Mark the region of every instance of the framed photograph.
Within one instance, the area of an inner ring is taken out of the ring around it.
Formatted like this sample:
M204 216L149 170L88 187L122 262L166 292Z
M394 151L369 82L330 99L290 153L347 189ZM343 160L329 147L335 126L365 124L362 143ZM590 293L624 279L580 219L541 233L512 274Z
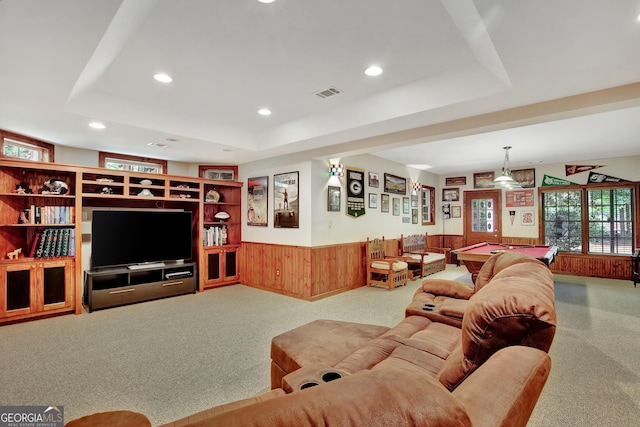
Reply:
M268 176L264 176L260 177L249 178L247 188L248 191L247 196L248 215L247 213L247 225L254 226L259 226L266 227L268 219Z
M420 210L416 209L412 209L412 213L411 220L412 224L418 224L419 215L418 212Z
M535 168L530 168L528 169L511 170L512 178L522 186L522 188L535 188Z
M216 180L235 180L238 174L238 166L226 166L204 165L199 165L199 176L205 178Z
M443 188L442 193L442 200L451 202L452 201L459 201L460 199L460 193L459 188Z
M368 183L369 187L375 188L379 188L379 174L376 172L368 172Z
M466 178L467 177L464 176L460 177L449 177L445 178L445 185L448 186L459 186L466 185Z
M482 172L480 173L474 173L474 188L493 188L493 181L495 178L495 172Z
M328 190L327 209L330 212L339 212L341 207L341 188L337 186L328 186Z
M395 216L399 216L400 214L400 198L395 198L394 196L393 201L393 215Z
M384 192L405 195L406 193L406 179L401 177L386 173L384 175Z
M535 225L535 214L533 210L526 210L521 212L521 225L526 226L531 226Z
M451 206L451 217L454 218L461 218L461 206Z
M299 172L282 173L274 175L274 228L299 228L299 202L298 198L299 184Z
M377 209L378 199L378 194L376 193L369 193L369 208Z
M402 222L405 223L410 223L411 220L410 217L402 217Z
M409 206L410 201L409 197L403 197L403 214L409 214L410 212L410 204Z
M416 208L418 207L419 199L419 192L415 192L417 193L411 195L411 206L412 208Z
M381 212L385 213L389 213L390 196L387 194L382 194L381 197Z

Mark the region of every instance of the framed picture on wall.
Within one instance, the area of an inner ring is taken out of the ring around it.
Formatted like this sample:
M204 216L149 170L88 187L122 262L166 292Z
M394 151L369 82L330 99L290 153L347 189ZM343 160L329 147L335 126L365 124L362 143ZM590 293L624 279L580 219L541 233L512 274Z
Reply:
M459 201L460 199L460 193L459 188L443 188L442 193L442 200L445 201Z
M381 212L385 213L389 213L390 196L387 194L382 194L381 197Z
M368 172L368 183L369 187L376 188L380 187L379 186L379 173L375 172Z
M282 173L274 175L274 228L299 228L299 202L298 198L299 186L299 172Z
M482 172L480 173L474 173L474 188L493 188L493 181L495 178L495 172Z
M412 224L418 224L419 216L418 212L420 211L417 209L412 209Z
M409 197L403 197L403 214L409 214L410 212L410 201Z
M407 190L406 189L406 179L392 174L384 173L384 192L405 195Z
M377 193L369 193L369 208L377 209L378 201L378 197Z
M399 216L400 214L400 198L393 198L393 215L395 216Z
M535 225L535 214L533 210L526 210L521 212L521 225L526 226L531 226Z
M451 209L451 217L454 218L461 218L461 206L452 206Z
M535 168L530 168L526 169L513 170L511 171L513 179L520 184L522 188L531 188L535 187Z
M460 177L449 177L445 178L445 185L448 186L457 186L466 185L466 179L465 175Z
M330 212L339 212L341 205L341 188L337 186L328 186L328 190L327 209Z
M268 179L267 175L262 177L248 178L247 193L247 202L248 208L247 225L267 227L268 211Z

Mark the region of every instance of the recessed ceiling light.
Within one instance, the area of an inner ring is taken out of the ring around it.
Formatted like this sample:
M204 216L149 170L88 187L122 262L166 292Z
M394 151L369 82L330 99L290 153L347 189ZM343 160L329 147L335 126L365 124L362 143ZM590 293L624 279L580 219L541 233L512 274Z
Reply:
M89 124L89 126L95 129L104 129L107 127L103 124L98 122L93 122Z
M272 3L276 0L258 0L259 2L267 4Z
M159 73L154 75L154 79L160 82L164 83L168 83L172 82L172 77L166 74L162 73Z
M161 148L167 148L171 146L167 144L158 143L154 142L149 142L147 145L149 146Z
M381 74L382 74L383 70L379 66L373 65L375 66L371 66L365 70L365 74L369 76L377 76Z
M258 109L258 114L265 116L267 116L271 115L271 111L269 109L263 108L259 110Z

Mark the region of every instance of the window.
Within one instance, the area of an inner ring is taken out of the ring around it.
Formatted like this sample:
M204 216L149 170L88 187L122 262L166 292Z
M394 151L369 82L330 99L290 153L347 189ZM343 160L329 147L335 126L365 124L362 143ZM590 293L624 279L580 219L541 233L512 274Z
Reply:
M7 157L33 161L46 162L53 162L54 145L9 132L0 130L0 138L2 142L2 156Z
M161 174L167 173L167 161L158 159L146 158L113 153L101 152L99 154L99 165L104 168L132 172L137 172Z
M559 250L564 252L606 254L631 254L633 249L634 234L633 205L634 191L632 186L600 187L591 188L591 186L565 189L542 190L543 228L544 232L545 244L558 246Z

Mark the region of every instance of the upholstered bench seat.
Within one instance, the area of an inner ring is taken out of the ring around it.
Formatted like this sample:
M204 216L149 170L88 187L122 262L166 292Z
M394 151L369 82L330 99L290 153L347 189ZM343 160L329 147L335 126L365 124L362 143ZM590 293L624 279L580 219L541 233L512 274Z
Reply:
M390 329L384 326L329 320L316 320L284 333L273 338L271 346L271 389L282 388L282 377L303 367L314 365L320 365L333 366L371 340L377 338Z
M395 271L400 271L404 270L408 268L408 264L406 262L402 261L397 261L397 260L392 263L392 270ZM377 261L375 261L371 263L371 267L373 268L380 269L384 269L388 268L389 264L389 262Z
M419 264L422 258L422 262L421 274L417 274L422 277L441 271L444 271L446 267L446 258L444 254L438 253L429 253L426 255L422 256L418 254L404 253L403 256L405 259L410 257L413 261L408 261L410 270L411 268L411 264ZM420 266L418 265L416 270L420 271Z

